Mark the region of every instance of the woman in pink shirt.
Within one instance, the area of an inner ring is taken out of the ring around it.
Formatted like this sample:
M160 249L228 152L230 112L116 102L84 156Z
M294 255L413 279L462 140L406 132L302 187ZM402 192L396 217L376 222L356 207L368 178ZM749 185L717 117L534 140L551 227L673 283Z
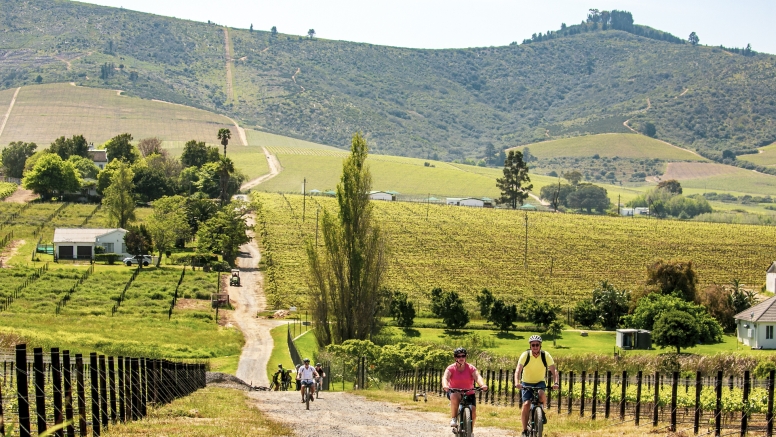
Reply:
M487 390L487 387L476 367L466 362L467 354L466 349L458 347L454 352L455 362L447 368L442 379L442 388L446 393L451 402L451 420L450 424L453 428L457 426L457 414L462 395L461 393L450 393L448 389L473 390L465 394L472 406L472 427L476 419L476 398L474 390L474 386L475 380L482 390Z

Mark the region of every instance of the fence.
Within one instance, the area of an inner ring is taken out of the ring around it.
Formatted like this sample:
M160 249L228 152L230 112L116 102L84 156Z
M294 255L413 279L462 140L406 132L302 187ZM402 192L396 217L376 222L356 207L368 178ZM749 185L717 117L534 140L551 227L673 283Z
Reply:
M85 227L90 219L99 211L102 205L101 202L99 205L98 203L94 210L93 209L89 215L85 217L83 221L79 227Z
M644 375L640 370L636 375L604 373L590 372L560 374L560 390L548 391L547 409L571 415L575 410L582 417L589 415L593 421L600 417L618 419L620 423L633 422L636 426L649 422L655 427L674 432L692 432L697 435L756 435L773 436L774 371L765 380L753 380L747 370L742 378L735 379L731 376L726 384L721 370L715 377L704 377L698 371L694 378L681 378L678 372L667 375ZM520 408L520 394L514 384L514 370L488 370L481 371L489 390L479 393L479 403ZM442 395L441 382L444 370L417 370L398 372L394 378L394 389L398 391L412 391L414 396L430 394ZM724 384L729 392L723 397Z
M11 424L17 428L19 437L36 436L59 425L65 427L54 431L54 435L61 437L87 436L91 430L91 436L98 436L111 425L142 419L147 413L148 407L167 403L205 387L205 365L174 362L157 359L103 356L93 353L89 354L89 362L85 363L82 354L75 354L73 363L70 351L51 348L50 357L47 361L42 348L34 348L32 362L28 361L26 344L18 344L15 350L15 362L3 361L0 405L0 435L6 435L6 425ZM31 416L31 397L34 397L34 411ZM87 405L91 406L91 421L88 416ZM33 387L34 395L30 394L30 383ZM33 419L36 427L32 427Z
M0 225L0 229L9 224L14 222L32 203L28 202L22 205L17 211L6 216L4 221Z
M139 273L142 267L142 263L138 263L138 267L134 270L132 274L121 293L116 303L112 308L112 315L115 315L119 308L122 302L125 298L126 292L132 284L135 279Z
M7 177L5 176L0 178L0 182L4 182L13 183L17 185L21 185L21 179L19 178Z
M24 282L17 287L12 293L0 302L0 311L4 311L8 309L15 299L18 299L22 291L28 286L40 277L44 272L48 270L48 262L45 265L35 270L30 276L26 278Z
M56 316L60 314L62 309L70 299L72 294L76 291L76 288L84 282L94 271L94 264L91 264L89 268L85 271L84 271L76 282L65 294L60 300L57 304L55 312Z
M68 202L64 202L54 211L41 222L35 229L32 233L33 237L38 237L43 228L50 224L53 219L64 209L68 207L71 204Z
M4 248L13 238L13 230L10 231L10 232L0 239L0 249Z
M180 286L183 281L185 274L186 266L184 263L184 267L181 273L181 275L175 289L173 298L172 298L170 306L168 313L168 320L171 319L172 313L175 306L177 302L178 296L178 291Z

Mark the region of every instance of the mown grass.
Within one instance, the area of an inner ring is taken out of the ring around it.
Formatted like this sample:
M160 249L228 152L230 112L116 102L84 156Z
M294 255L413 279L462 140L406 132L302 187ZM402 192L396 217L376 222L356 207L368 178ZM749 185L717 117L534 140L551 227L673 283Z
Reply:
M167 405L149 411L149 415L144 420L111 426L105 435L111 437L151 436L184 437L229 436L241 437L256 436L290 436L294 434L290 428L266 417L252 405L253 401L246 396L245 392L215 387L210 387L196 391L188 396L178 399Z
M271 334L273 341L273 348L268 362L267 363L267 376L270 381L272 381L272 375L278 370L278 364L282 364L285 369L293 369L294 367L287 344L287 335L288 329L287 325L282 325L276 327L271 330Z
M761 153L755 154L740 155L736 157L737 160L744 161L748 161L757 164L757 165L772 166L776 165L776 142L767 146L759 148Z
M310 358L312 364L315 364L319 348L316 340L314 331L308 330L295 339L294 343L301 358Z
M532 155L538 158L569 157L590 157L596 154L602 157L639 158L661 159L667 161L707 161L706 159L694 154L689 151L680 149L643 135L617 133L582 136L529 144L515 148L522 151L527 147Z

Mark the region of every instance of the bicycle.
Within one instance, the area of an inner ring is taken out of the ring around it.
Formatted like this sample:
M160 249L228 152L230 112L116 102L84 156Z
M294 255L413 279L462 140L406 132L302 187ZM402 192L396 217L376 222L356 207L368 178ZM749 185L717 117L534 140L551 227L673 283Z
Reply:
M316 399L319 399L319 394L322 388L322 377L319 376L316 380L315 385L316 383L316 388L315 395Z
M524 390L530 390L531 394L531 404L529 412L528 435L531 437L542 437L543 433L543 426L546 420L542 405L539 401L538 393L541 389L534 387L524 388Z
M466 394L473 391L478 392L483 390L479 387L472 389L458 389L450 388L448 393L460 393L462 394L458 409L458 426L453 429L453 433L459 437L470 437L472 434L472 428L473 424L472 419L472 406L467 398Z
M311 391L312 384L305 384L304 382L308 381L312 383L314 383L314 381L310 380L301 380L302 384L303 398L306 405L306 409L309 410L310 401L312 396L310 391Z

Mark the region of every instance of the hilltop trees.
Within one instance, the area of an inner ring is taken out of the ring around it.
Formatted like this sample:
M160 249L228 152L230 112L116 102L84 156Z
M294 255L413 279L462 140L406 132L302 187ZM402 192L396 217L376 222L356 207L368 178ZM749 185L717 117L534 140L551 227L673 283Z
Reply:
M343 171L336 195L339 210L336 218L329 210L324 210L322 224L324 247L321 252L309 240L306 246L310 276L309 280L312 313L318 327L317 336L320 345L342 342L349 339L365 339L377 328L377 317L381 309L383 276L386 270L385 241L380 228L373 220L372 209L368 195L371 188L371 174L365 162L368 152L366 140L358 133L352 137L350 154L343 164Z
M499 204L504 204L508 205L513 209L517 209L518 204L522 205L524 201L528 196L528 192L533 188L533 184L523 185L530 182L530 178L528 174L528 167L523 160L523 155L521 151L511 150L507 155L503 171L504 177L496 180L497 186L501 191L501 197L495 201Z
M11 142L7 147L2 150L1 160L4 172L6 176L16 178L22 178L26 160L34 154L37 147L36 143L27 143L20 141L16 142Z
M699 42L699 38L696 33L696 32L692 31L688 38L688 41L691 45L696 46Z

